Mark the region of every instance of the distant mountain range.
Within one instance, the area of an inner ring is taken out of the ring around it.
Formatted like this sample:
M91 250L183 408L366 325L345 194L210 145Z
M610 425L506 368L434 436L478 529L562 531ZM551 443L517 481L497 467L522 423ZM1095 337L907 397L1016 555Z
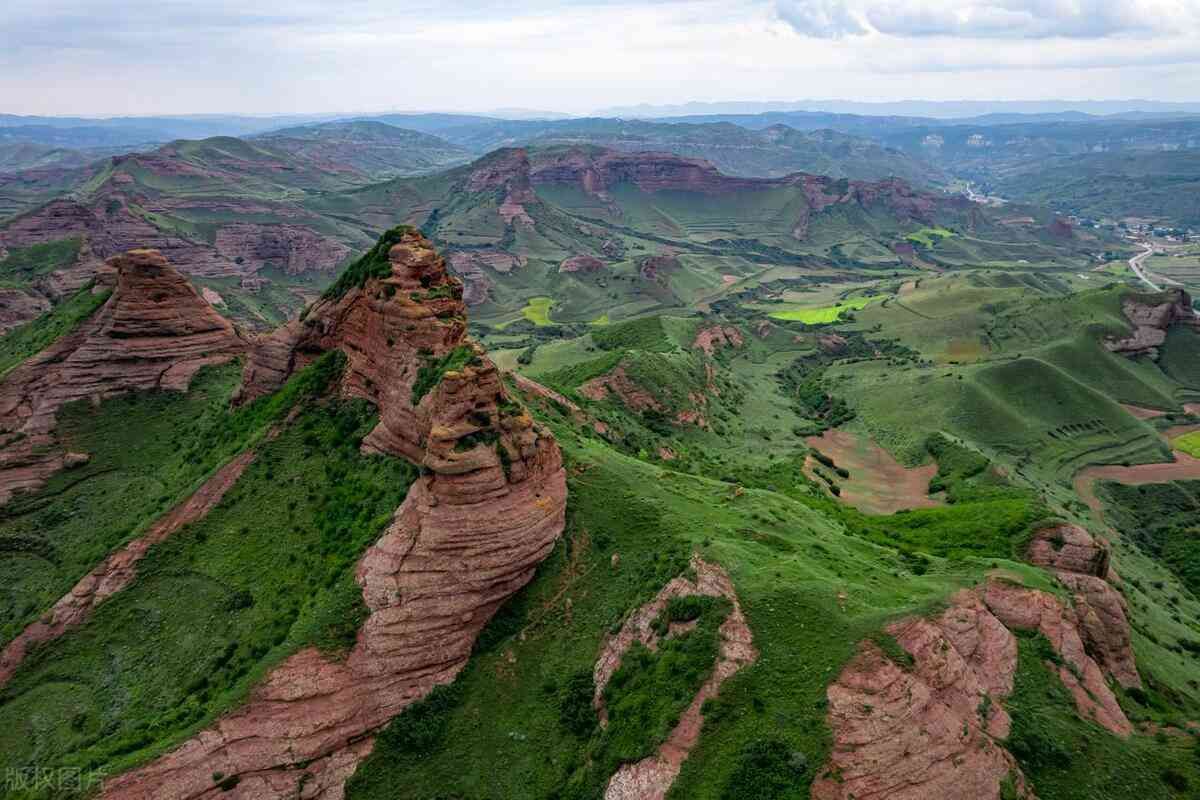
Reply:
M809 111L877 116L917 116L937 118L959 118L998 114L1045 115L1069 114L1102 115L1137 113L1200 114L1200 102L1170 102L1134 99L1130 100L1038 101L937 101L915 100L884 102L809 99L793 101L760 102L746 101L716 102L691 102L678 104L618 106L597 110L594 115L630 118L654 118L693 115L734 114L757 114L771 112Z
M197 115L100 118L0 115L0 141L18 141L79 149L124 147L133 149L180 139L198 139L216 136L249 136L284 128L355 119L373 120L421 132L438 134L457 129L481 139L479 129L492 129L492 144L514 143L500 141L507 130L521 132L548 124L576 125L597 119L695 123L728 122L753 129L783 124L802 130L828 128L858 135L898 128L956 124L987 126L1020 123L1076 122L1080 123L1149 120L1200 114L1200 103L1173 103L1134 101L958 102L909 101L890 103L866 103L851 101L801 101L793 103L693 103L665 106L636 106L607 109L590 117L575 117L557 112L520 109L503 109L478 114L450 112L343 113L256 116L240 115Z

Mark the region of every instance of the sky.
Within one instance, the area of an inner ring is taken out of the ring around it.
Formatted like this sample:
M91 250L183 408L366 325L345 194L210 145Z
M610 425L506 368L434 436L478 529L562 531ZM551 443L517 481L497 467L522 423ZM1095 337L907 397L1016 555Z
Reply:
M238 112L251 114L519 108L585 113L613 106L701 101L787 101L805 98L880 100L1113 99L1200 100L1200 0L669 0L635 3L618 0L492 0L448 1L341 0L7 0L0 4L0 113L102 115Z

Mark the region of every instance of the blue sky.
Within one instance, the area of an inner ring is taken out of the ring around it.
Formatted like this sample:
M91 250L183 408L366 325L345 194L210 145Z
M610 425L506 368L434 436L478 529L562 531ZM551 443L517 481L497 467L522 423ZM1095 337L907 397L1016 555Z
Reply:
M1162 100L1200 100L1200 0L663 0L659 2L432 2L231 0L8 0L0 6L0 112L49 114L256 113L437 109L480 110L517 107L582 112L618 105L724 100L863 99L1094 99L1135 97Z

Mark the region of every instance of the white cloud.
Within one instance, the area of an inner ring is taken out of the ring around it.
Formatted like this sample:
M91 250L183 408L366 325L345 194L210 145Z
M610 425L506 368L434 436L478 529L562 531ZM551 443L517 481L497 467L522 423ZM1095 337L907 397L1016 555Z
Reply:
M830 38L873 32L900 37L942 36L968 38L1071 38L1088 39L1168 33L1196 29L1200 22L1200 0L776 0L777 15L802 35Z
M653 0L350 0L334 5L316 0L6 0L0 11L0 113L135 114L238 111L251 113L519 107L584 112L616 105L731 99L793 101L799 98L908 99L1022 99L1126 97L1196 101L1200 58L1196 0L962 0Z
M777 0L776 9L778 16L799 33L820 38L838 38L851 35L864 34L868 31L843 0Z

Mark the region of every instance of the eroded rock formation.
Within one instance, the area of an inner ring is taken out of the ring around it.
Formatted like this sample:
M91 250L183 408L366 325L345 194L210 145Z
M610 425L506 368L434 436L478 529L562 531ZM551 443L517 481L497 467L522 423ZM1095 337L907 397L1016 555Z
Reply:
M343 782L371 749L373 732L436 685L449 682L465 664L477 634L503 602L529 580L562 531L567 490L558 447L507 394L496 368L466 336L460 281L446 274L445 263L418 233L405 233L389 251L390 276L366 279L340 297L321 300L300 320L257 342L246 368L243 399L272 391L297 368L325 350L342 349L348 362L340 387L345 395L369 399L379 408L380 422L364 441L364 449L400 456L426 468L383 535L360 560L356 575L370 614L345 661L332 660L313 649L302 650L274 670L243 706L162 759L107 782L101 796L112 799L257 798L341 798ZM236 786L223 794L213 783L213 772L236 778Z
M62 466L63 454L53 435L56 415L63 404L84 399L96 401L131 391L157 389L186 390L194 374L205 365L223 363L243 353L247 344L231 323L219 315L187 281L155 250L135 250L108 260L116 278L111 298L88 320L50 347L12 370L0 383L0 503L6 502L15 490L36 488Z
M1182 289L1168 289L1160 295L1130 295L1122 300L1122 311L1133 327L1133 331L1126 337L1105 339L1104 345L1111 351L1123 353L1131 356L1144 355L1157 358L1159 349L1165 341L1168 329L1175 324L1194 326L1200 325L1193 309L1190 295Z
M592 273L600 271L604 269L604 262L599 259L592 256L584 255L577 255L566 259L560 263L558 271L561 273Z
M740 330L731 326L712 325L700 329L697 333L692 346L703 351L705 355L711 357L715 351L725 348L741 348L744 344L744 339Z
M829 762L812 785L813 800L902 800L999 798L1003 781L1007 778L1020 797L1033 797L1017 764L1002 745L1009 733L1010 718L1002 703L1011 694L1019 657L1013 630L1037 631L1047 639L1061 663L1047 662L1073 696L1079 715L1125 737L1133 730L1085 643L1084 622L1053 595L994 579L980 587L955 594L949 609L934 619L906 619L887 627L911 663L898 663L873 642L863 642L858 653L828 689L828 721L835 737Z
M350 251L346 245L336 240L321 236L309 229L298 225L266 225L247 223L239 223L218 228L215 237L215 248L224 257L250 271L255 271L269 265L292 275L310 271L331 271L346 258Z
M1133 652L1126 604L1123 596L1109 583L1112 575L1109 548L1096 540L1084 529L1076 525L1061 524L1036 531L1025 556L1032 563L1049 569L1072 593L1074 621L1087 650L1103 670L1126 688L1142 687Z
M651 600L628 617L619 632L605 641L593 672L595 687L594 703L603 725L607 724L603 692L625 653L636 640L652 650L658 647L659 637L653 626L672 598L696 595L727 598L731 603L732 609L719 629L720 649L713 672L694 697L657 753L637 762L625 764L611 777L605 792L605 800L662 800L669 791L690 751L698 741L703 723L702 708L705 701L716 696L722 684L740 669L756 662L758 655L731 580L721 567L693 556L691 566L697 576L694 582L684 577L674 578ZM678 635L689 623L673 623L666 636Z
M913 619L895 623L887 629L912 660L911 666L894 662L873 642L866 642L828 690L828 720L835 739L829 762L813 783L812 800L930 800L997 800L1002 782L1011 775L1019 797L1033 797L1013 757L997 742L1009 734L1010 718L1001 703L1012 691L1017 662L1017 643L1012 633L992 614L975 592L960 592L949 609L935 619Z

